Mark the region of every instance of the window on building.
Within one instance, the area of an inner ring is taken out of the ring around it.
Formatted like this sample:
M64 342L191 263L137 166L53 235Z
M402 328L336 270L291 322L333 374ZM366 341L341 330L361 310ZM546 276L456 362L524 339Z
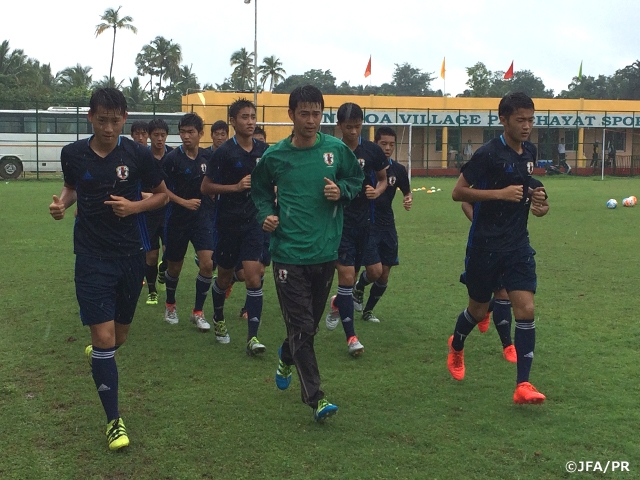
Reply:
M503 132L503 128L499 128L495 129L484 129L483 132L483 144L486 143L494 138L495 138L499 137Z
M575 130L564 130L565 145L565 149L568 153L568 151L576 151L578 148L578 132Z
M611 141L616 151L626 151L626 130L606 130L605 137L605 146L607 149Z
M447 136L448 150L455 150L459 152L461 147L461 130L458 128L453 128L449 127ZM441 153L443 146L443 129L438 127L435 131L435 150Z
M435 130L435 149L438 153L442 151L442 135L443 131L440 127Z

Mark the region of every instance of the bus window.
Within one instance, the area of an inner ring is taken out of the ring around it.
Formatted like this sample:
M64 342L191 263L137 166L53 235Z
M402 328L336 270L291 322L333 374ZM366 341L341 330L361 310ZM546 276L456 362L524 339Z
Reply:
M15 115L0 115L0 133L22 133L22 128L21 121L20 117L16 117Z

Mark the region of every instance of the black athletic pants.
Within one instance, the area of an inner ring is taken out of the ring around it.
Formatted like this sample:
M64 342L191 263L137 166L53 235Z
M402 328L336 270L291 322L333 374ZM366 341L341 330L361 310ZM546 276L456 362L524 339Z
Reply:
M273 270L276 288L287 332L287 336L282 345L282 352L281 357L284 363L296 366L301 385L302 401L313 408L317 408L318 401L323 398L324 394L320 388L321 381L314 349L314 337L318 330L318 326L323 314L331 288L335 267L335 261L312 265L294 265L275 262Z

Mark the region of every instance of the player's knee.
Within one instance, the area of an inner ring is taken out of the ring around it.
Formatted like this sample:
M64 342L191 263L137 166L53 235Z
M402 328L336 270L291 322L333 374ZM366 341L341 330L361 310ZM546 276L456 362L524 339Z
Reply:
M379 280L381 277L383 273L382 265L380 263L369 266L366 267L367 277L370 282L374 282Z
M146 253L146 261L147 265L151 265L152 266L157 264L159 259L159 250L153 250Z
M212 259L205 259L203 262L202 259L199 263L199 274L205 277L210 277L212 276L213 268L213 263Z

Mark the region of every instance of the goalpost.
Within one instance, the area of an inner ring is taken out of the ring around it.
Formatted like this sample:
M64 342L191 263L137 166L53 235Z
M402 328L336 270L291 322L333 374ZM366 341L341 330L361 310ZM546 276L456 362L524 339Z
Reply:
M408 128L407 159L407 171L409 180L411 183L412 175L412 123L387 123L381 124L363 123L363 127L380 127L384 126L393 127L403 127L401 133L396 131L397 136L396 147L396 152L398 152L404 144L405 129ZM294 123L288 122L257 122L257 125L262 126L292 127ZM320 127L334 127L338 124L332 123L321 123ZM400 161L399 159L394 158L395 160Z

